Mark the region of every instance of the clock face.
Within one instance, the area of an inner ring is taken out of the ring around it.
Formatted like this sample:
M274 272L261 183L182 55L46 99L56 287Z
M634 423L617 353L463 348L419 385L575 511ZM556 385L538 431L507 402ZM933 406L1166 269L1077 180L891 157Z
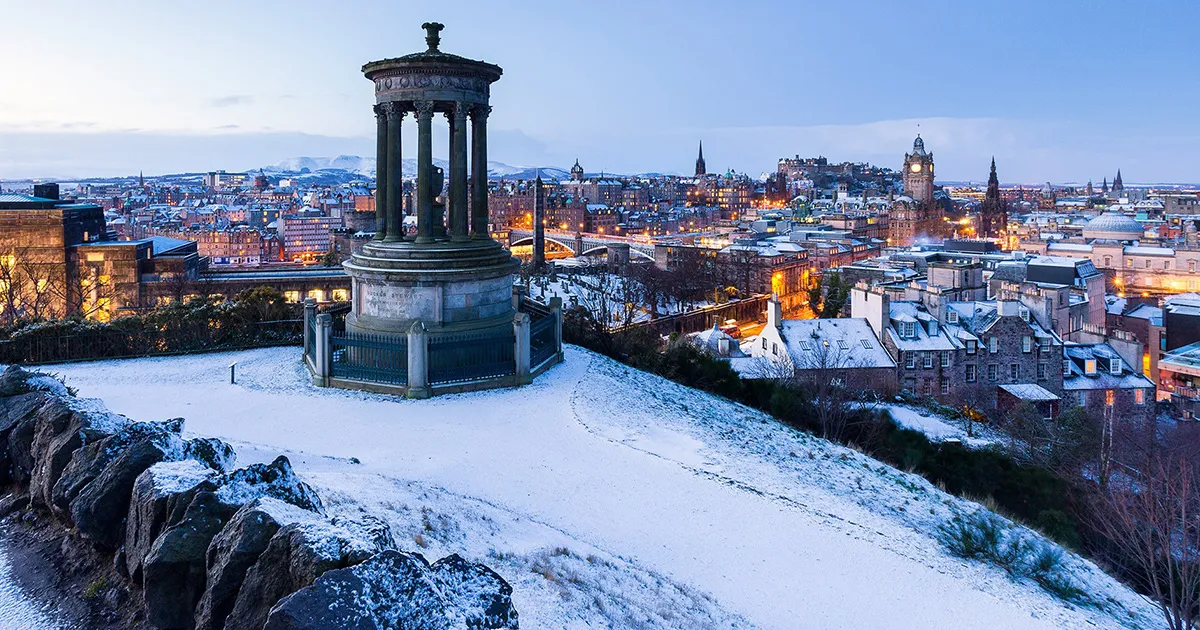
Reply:
M920 172L922 167L920 163L912 163L910 169L913 173L918 173Z

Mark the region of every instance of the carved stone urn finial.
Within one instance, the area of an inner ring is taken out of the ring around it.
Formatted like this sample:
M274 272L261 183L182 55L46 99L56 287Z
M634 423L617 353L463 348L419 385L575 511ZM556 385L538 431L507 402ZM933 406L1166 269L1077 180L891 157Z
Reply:
M444 25L437 22L425 22L421 27L427 31L426 40L428 47L427 53L439 52L438 47L440 43L440 31L444 29Z

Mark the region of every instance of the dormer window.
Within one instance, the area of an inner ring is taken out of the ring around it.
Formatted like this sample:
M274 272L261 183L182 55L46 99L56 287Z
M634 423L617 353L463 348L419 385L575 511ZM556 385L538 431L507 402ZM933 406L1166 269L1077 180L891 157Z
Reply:
M938 335L938 324L937 320L930 320L928 324L928 333L930 336L934 336Z
M1063 376L1068 378L1071 374L1071 363L1070 359L1063 359Z
M1030 319L1030 312L1027 308L1021 307L1019 310L1019 314L1022 320L1028 323Z
M1097 369L1097 361L1094 359L1086 359L1084 363L1085 369L1085 375L1092 376L1096 375Z
M947 313L947 322L951 324L957 324L959 321L959 316L958 312L950 309Z
M1110 374L1117 376L1120 376L1122 372L1122 361L1119 357L1115 357L1110 359Z

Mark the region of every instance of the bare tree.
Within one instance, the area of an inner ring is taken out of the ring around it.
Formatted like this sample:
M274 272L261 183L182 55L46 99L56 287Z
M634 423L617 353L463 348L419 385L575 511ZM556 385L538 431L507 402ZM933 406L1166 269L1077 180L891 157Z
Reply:
M793 356L793 382L807 391L811 397L823 438L839 440L849 423L866 406L877 404L884 392L878 391L870 376L872 372L863 358L855 354L850 343L844 349L839 342L814 336L806 341L812 350L802 350L799 356Z
M54 293L61 290L61 282L57 281L53 272L54 265L36 261L28 247L18 247L0 254L0 317L4 323L10 326L20 321L41 319L61 315L62 308L55 309Z
M955 389L954 401L966 421L968 437L975 437L975 424L987 418L987 412L995 408L995 396L994 387L989 387L979 382L959 384Z
M1095 503L1091 516L1092 525L1107 539L1100 551L1121 573L1134 581L1141 592L1149 594L1161 611L1169 630L1193 630L1197 621L1197 611L1200 606L1200 490L1196 464L1186 458L1170 455L1155 458L1140 478L1129 483L1111 483Z

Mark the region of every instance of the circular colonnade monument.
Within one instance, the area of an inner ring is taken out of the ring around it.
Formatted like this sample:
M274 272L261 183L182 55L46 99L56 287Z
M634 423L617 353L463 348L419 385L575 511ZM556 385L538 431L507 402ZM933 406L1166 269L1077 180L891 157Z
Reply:
M351 308L340 331L310 306L306 313L305 356L317 384L397 392L419 397L437 393L523 384L535 373L561 360L561 304L541 305L515 294L513 278L520 262L489 234L487 144L490 86L503 74L500 66L442 52L439 48L442 24L425 23L427 51L366 63L361 70L375 85L377 133L376 228L375 237L343 265L352 282ZM410 116L417 132L417 173L413 193L416 233L404 230L401 142ZM433 164L433 124L444 120L449 129L449 174ZM553 352L545 345L553 337Z

